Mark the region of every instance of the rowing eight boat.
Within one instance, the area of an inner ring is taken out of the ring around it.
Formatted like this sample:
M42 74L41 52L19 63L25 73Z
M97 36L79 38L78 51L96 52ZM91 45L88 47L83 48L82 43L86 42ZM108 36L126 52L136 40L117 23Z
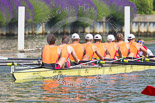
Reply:
M155 66L136 65L116 65L112 64L114 65L107 65L103 67L98 66L94 67L90 66L85 66L81 68L76 67L76 68L61 70L54 70L43 68L39 68L24 70L12 72L12 74L15 80L23 80L28 79L45 78L52 77L58 75L75 76L85 76L102 75L114 74L123 73L128 73L136 71L142 71L150 69L155 69Z

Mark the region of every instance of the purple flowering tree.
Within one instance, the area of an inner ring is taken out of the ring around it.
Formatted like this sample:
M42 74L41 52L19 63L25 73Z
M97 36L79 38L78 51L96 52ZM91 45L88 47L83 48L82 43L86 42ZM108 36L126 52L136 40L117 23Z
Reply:
M18 6L20 6L22 5L26 7L26 22L29 23L41 23L45 22L52 21L53 24L52 25L57 22L70 17L76 17L78 21L78 18L83 17L91 19L97 21L95 20L100 20L104 17L106 17L110 15L116 15L117 13L117 18L123 19L121 18L123 15L124 6L128 5L131 6L132 16L133 17L136 12L136 8L134 4L131 2L127 0L0 0L0 26L3 26L9 24L7 23L12 23L17 22L17 14Z

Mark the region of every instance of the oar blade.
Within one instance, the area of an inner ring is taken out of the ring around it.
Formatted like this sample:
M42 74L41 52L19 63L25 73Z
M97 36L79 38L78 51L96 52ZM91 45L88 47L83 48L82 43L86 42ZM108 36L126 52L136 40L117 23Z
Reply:
M151 96L155 96L155 87L149 85L140 93L142 94Z

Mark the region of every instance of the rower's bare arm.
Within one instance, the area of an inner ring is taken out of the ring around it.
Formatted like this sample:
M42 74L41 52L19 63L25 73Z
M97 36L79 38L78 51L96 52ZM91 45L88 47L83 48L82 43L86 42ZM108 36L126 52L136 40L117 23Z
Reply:
M75 63L78 63L79 61L73 48L71 47L70 46L71 50L71 54L75 61Z
M118 52L119 58L122 58L122 54L120 48L118 44L115 44L115 48Z
M119 48L118 50L119 58L122 58L122 54Z
M146 49L142 46L141 45L140 50L143 51L144 55L145 56L149 55L148 54Z
M106 55L110 55L110 53L106 47L105 45L104 47L105 52L106 50Z
M83 57L86 53L86 51L84 46L82 46L83 53Z
M99 49L98 48L94 46L95 47L93 47L96 54L102 61L104 58L99 51Z

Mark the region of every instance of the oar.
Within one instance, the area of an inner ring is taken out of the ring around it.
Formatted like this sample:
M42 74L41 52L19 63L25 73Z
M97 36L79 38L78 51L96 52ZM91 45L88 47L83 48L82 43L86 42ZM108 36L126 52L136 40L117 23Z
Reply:
M78 65L72 66L70 67L72 68L77 67L81 67L83 65L93 63L97 62L97 65L100 60L92 60L94 61L89 61ZM124 59L125 58L122 58L118 59L110 61L110 63ZM80 62L82 62L81 60Z
M144 57L144 58L141 58L139 60L145 61L145 62L155 62L155 60L152 59L149 59L150 58ZM135 57L126 57L125 59L136 59ZM137 59L138 59L138 58Z
M92 60L94 61L90 61L83 63L82 62L84 61L80 61L78 62L83 64L74 65L76 66L72 66L69 68L80 67L83 65L93 63L99 60Z
M24 60L0 60L0 63L39 63L43 61L40 60L26 60L28 61Z
M5 64L0 64L0 66L15 66L20 65L18 66L31 65L42 65L39 63L3 63Z
M42 58L0 58L0 60L42 60Z
M148 58L155 58L155 56L148 56Z
M155 63L149 62L138 62L132 61L118 62L109 62L101 61L98 63L103 64L114 64L127 65L144 65L151 66L155 66Z

